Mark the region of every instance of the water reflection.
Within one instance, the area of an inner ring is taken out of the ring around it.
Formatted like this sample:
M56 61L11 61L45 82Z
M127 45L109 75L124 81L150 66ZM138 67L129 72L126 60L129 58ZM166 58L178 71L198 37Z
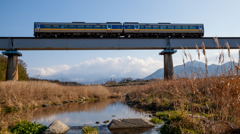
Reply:
M123 100L115 99L108 99L95 102L78 103L76 102L64 104L60 106L53 106L45 108L37 108L33 110L21 111L3 114L5 115L0 116L0 120L4 122L15 121L15 119L23 118L41 123L47 126L49 126L53 121L58 120L62 121L62 122L71 127L71 129L66 133L70 134L75 133L81 134L81 127L85 124L96 126L99 130L98 134L112 134L129 133L133 134L134 133L151 134L158 133L157 128L158 130L159 126L157 126L151 129L128 129L114 130L110 131L106 126L110 123L104 124L103 121L122 118L134 118L145 117L149 118L149 114L132 108L123 103ZM98 124L94 123L97 121L101 123Z
M69 126L82 126L85 124L87 124L95 126L99 126L105 124L102 122L107 120L111 121L112 119L119 118L132 118L143 117L147 117L149 116L145 112L137 111L133 109L122 103L122 100L112 99L105 99L107 100L103 100L95 102L88 102L84 104L78 103L73 103L65 104L61 106L55 106L44 108L39 109L33 112L33 120L31 121L37 121L35 122L41 123L48 126L49 125L55 120L59 120ZM98 124L94 123L97 121L101 122ZM116 115L113 118L112 115Z

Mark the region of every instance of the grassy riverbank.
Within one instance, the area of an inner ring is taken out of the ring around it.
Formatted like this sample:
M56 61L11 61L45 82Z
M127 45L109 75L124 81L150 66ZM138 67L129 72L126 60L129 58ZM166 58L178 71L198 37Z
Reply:
M98 85L94 86L63 86L61 85L48 82L32 81L8 81L6 82L0 82L0 105L2 109L2 110L7 109L15 109L28 108L40 106L43 104L52 104L61 103L64 101L73 101L80 100L83 96L87 100L96 99L107 98L111 96L113 96L112 95L106 87Z
M220 77L210 78L188 79L179 79L170 81L158 80L158 81L141 86L137 86L128 93L127 98L128 103L134 107L142 109L149 111L173 111L177 110L181 111L181 115L178 111L179 118L178 122L182 119L192 120L186 115L193 114L199 115L207 117L210 121L215 122L227 122L237 127L240 127L240 80L240 76L229 77L225 76ZM195 121L192 127L191 126L192 130L200 130L204 125L197 125L197 122ZM180 125L173 121L174 122L169 122L170 126ZM205 125L206 128L210 126Z
M165 119L166 122L164 126L161 130L161 133L209 133L234 132L239 132L240 124L240 75L232 75L234 74L233 70L229 70L225 75L217 76L219 77L180 78L173 80L159 80L142 85L114 87L110 87L109 89L120 93L127 93L126 100L129 106L133 107L147 111L156 112L155 116L161 119Z

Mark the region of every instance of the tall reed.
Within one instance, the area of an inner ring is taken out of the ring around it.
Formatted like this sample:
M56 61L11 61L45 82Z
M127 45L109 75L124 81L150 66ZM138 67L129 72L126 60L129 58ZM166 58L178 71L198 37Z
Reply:
M111 96L111 94L107 88L103 86L99 85L93 86L64 86L48 82L32 81L8 81L6 82L0 82L0 99L1 107L11 107L36 106L45 103L56 103L64 101L76 100L80 97L91 98L106 98L110 96Z

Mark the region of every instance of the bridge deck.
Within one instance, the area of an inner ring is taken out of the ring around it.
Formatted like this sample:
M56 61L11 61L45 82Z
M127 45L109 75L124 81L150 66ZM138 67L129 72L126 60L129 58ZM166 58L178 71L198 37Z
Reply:
M4 50L12 48L19 50L127 50L156 49L162 49L167 48L168 39L162 38L109 38L53 38L45 38L23 37L0 37L0 50ZM203 42L206 49L218 49L217 45L213 37L205 37L203 38L170 38L169 41L172 49L182 49L182 47L190 49L196 49L196 44L200 49ZM227 48L226 43L227 41L231 49L238 49L240 44L240 37L218 37L218 41L222 48Z

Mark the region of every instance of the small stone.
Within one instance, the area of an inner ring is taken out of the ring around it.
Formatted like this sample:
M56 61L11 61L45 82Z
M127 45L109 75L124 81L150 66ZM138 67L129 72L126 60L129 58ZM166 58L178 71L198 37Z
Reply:
M70 103L67 101L63 101L64 105L66 103Z
M60 121L57 120L55 121L51 124L49 126L43 133L44 134L52 134L61 133L65 133L71 128Z
M115 115L112 115L112 117L115 117Z
M59 106L63 104L61 103L58 103L54 105Z
M45 103L41 106L44 107L49 107L50 105Z
M99 124L98 120L96 123L97 124Z
M128 105L132 105L134 103L130 102L128 103L126 104Z
M104 123L108 123L110 121L108 120L106 121L102 122Z
M81 99L85 100L85 97L78 97Z
M69 102L74 102L72 100Z

